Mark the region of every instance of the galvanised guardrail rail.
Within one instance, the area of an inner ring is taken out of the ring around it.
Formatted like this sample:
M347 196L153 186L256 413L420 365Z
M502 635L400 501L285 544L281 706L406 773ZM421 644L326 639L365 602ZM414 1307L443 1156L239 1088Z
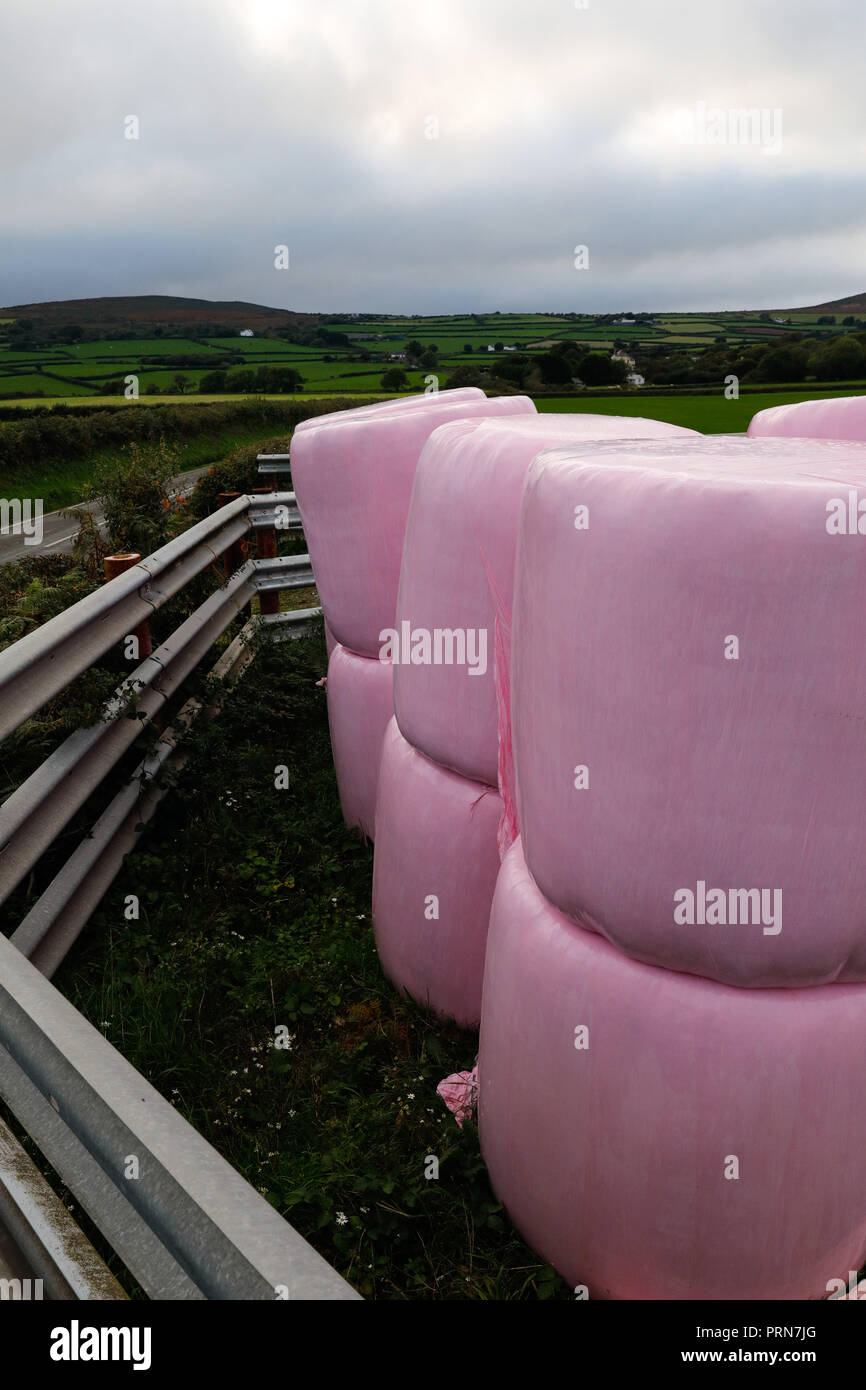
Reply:
M290 454L286 453L262 454L257 456L257 472L273 480L274 486L279 475L291 477L291 469Z
M86 1239L65 1206L6 1125L0 1122L0 1298L105 1301L120 1301L128 1296Z
M285 509L286 518L300 524L293 492L241 495L90 595L0 653L0 741L97 660L105 651L148 619L163 604L251 530L273 531L277 506ZM302 556L281 560L250 561L242 572L244 578L231 596L224 595L227 609L244 607L267 574L289 567ZM308 584L312 582L309 558L305 557Z
M72 733L0 807L0 906L5 901L140 733L142 724L154 719L241 609L248 605L254 593L309 586L314 583L308 555L248 560L120 684L100 724ZM283 508L290 525L299 526L293 493L242 496L0 653L0 740L11 732L183 587L195 575L233 547L251 527L262 538L261 549L273 548L263 540ZM13 938L28 955L42 942L47 930L46 902L54 913L67 908L83 883L62 870L28 915ZM166 732L109 811L114 822L122 805L136 823L136 806L174 745ZM78 912L79 930L99 898L91 875L87 912ZM93 835L77 852L79 861L93 860ZM196 715L197 707L184 707L186 720ZM122 717L134 702L136 719ZM100 884L104 892L113 874Z
M176 751L182 733L203 706L191 698L157 742L11 936L0 936L0 1096L151 1299L358 1299L354 1291L50 983L50 978L113 878L163 791L155 776ZM74 732L0 807L0 903L6 899L141 732L142 720L123 718L134 698L135 712L151 722L256 592L276 600L279 590L313 585L309 556L275 557L275 525L300 526L293 493L242 495L0 654L0 739L7 736L222 554L238 560L238 542L250 531L258 538L258 558L247 561L120 684L99 725ZM0 1271L25 1268L43 1278L51 1298L112 1298L124 1295L61 1205L47 1199L38 1175L7 1129L0 1134ZM255 619L227 648L210 674L228 680L251 659L247 639L254 625L276 637L290 635L321 614L316 608Z
M353 1299L359 1297L326 1261L235 1171L5 937L0 937L0 1095L151 1299Z

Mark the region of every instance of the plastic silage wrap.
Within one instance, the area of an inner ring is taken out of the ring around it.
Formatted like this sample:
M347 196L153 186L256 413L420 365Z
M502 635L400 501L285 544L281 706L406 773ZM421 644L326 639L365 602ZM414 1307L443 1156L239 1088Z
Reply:
M491 914L479 1056L480 1139L493 1186L524 1238L573 1285L587 1285L592 1298L717 1300L822 1299L830 1281L860 1267L866 1255L866 1076L861 1062L866 985L789 990L737 989L636 962L568 920L541 896L526 867L518 840L502 864Z
M310 429L322 426L372 418L384 414L399 414L429 405L432 395L449 402L484 399L485 392L479 387L465 387L432 393L418 394L309 417L299 422L294 428L293 437Z
M840 440L866 440L866 396L811 400L768 408L755 414L748 427L749 436L804 437Z
M578 413L464 420L441 426L430 436L419 461L409 510L397 605L396 629L457 632L442 653L458 653L459 635L468 633L475 668L468 663L413 664L404 659L394 669L395 714L404 737L426 754L463 775L498 786L509 801L510 784L507 769L498 767L500 751L508 764L508 670L515 548L521 495L525 474L536 452L550 446L594 439L682 436L695 433L651 420ZM497 670L496 649L502 653Z
M376 941L383 969L397 987L442 1016L452 1017L464 1026L477 1026L480 1017L481 991L489 912L499 864L496 835L502 806L497 792L440 767L406 743L392 718L385 735L380 769L374 852L373 915Z
M416 395L396 400L313 416L300 422L294 427L293 438L308 429L345 422L349 420L366 419L385 413L396 414L429 406L430 395ZM469 387L439 393L440 397L452 403L459 400L476 400L484 398L484 392L479 388ZM337 643L325 617L324 626L328 657Z
M454 400L448 392L434 394L410 410L396 410L311 427L292 436L292 478L322 606L333 635L342 644L361 655L378 656L381 631L393 627L406 518L418 458L430 434L440 424L463 417L533 414L536 408L526 396Z
M360 657L337 644L332 650L328 666L327 699L332 749L343 816L349 826L359 826L368 837L374 834L378 771L385 728L393 715L392 670L390 665L371 658Z
M856 533L859 495L866 501L866 446L805 440L695 440L549 451L538 456L528 474L520 518L512 659L512 717L520 828L529 869L549 902L639 960L743 986L792 986L866 980L866 861L861 850L866 810L866 645L861 638L866 538Z

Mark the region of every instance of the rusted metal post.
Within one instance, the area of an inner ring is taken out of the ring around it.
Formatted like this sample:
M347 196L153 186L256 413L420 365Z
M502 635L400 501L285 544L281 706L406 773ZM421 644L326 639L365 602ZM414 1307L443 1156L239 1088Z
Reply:
M225 550L223 562L225 578L228 579L244 562L243 539L237 539ZM230 492L222 492L218 494L218 508L221 508L241 495L237 490Z
M271 525L266 527L257 527L255 532L256 536L257 558L261 559L277 557L277 543L275 526ZM260 615L272 615L280 612L280 591L260 591L259 596ZM275 489L268 487L253 489L256 494L266 494L271 492Z
M121 552L104 558L104 571L106 581L110 581L140 562L141 554L130 552ZM138 657L142 660L152 654L152 641L149 623L144 622L134 629L133 635L137 638L138 646Z

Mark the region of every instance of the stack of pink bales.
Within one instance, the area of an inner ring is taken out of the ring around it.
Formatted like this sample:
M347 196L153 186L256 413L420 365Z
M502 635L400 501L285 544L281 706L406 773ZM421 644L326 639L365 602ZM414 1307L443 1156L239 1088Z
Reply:
M462 420L439 428L430 437L418 464L407 525L397 607L398 660L394 666L395 721L390 725L383 746L375 842L373 914L379 954L388 977L414 998L469 1027L479 1023L488 919L501 854L514 837L514 805L510 752L508 675L513 576L520 497L525 473L537 451L551 445L599 438L667 436L691 433L652 421L580 414Z
M520 837L507 853L498 880L488 937L479 1065L481 1143L493 1183L519 1229L570 1281L596 1297L648 1299L819 1299L866 1256L866 1078L861 1057L866 1015L866 862L861 851L866 802L866 646L860 629L863 539L835 523L866 490L866 445L796 439L722 439L568 447L539 453L528 473L520 512L511 671L512 730Z
M380 660L381 632L393 626L404 532L414 474L423 445L437 425L459 418L534 413L532 401L520 396L488 400L477 387L436 393L312 418L298 426L291 441L292 479L329 635L328 706L332 743L342 808L347 822L373 835L377 778L383 734L393 711L391 664Z
M450 392L308 422L292 440L293 477L333 647L329 667L329 716L345 818L375 834L373 918L383 968L401 991L468 1026L481 1021L479 1068L481 1144L494 1186L527 1241L592 1298L817 1299L866 1257L866 1084L860 1055L866 1027L866 869L859 842L866 805L866 647L858 624L866 510L866 444L828 441L866 437L866 407L842 401L761 412L749 430L783 439L705 438L651 421L535 414L530 401Z

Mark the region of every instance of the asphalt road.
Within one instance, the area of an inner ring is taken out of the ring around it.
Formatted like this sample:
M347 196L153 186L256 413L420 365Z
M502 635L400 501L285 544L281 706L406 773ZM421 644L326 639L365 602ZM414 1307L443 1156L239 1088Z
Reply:
M26 535L20 525L13 524L0 530L0 564L9 563L29 555L52 552L71 553L78 530L77 524L57 511L42 515L42 539L40 544L28 544ZM191 491L196 480L208 470L206 466L180 473L173 481L177 494L186 495ZM95 506L94 513L101 521L101 507Z

